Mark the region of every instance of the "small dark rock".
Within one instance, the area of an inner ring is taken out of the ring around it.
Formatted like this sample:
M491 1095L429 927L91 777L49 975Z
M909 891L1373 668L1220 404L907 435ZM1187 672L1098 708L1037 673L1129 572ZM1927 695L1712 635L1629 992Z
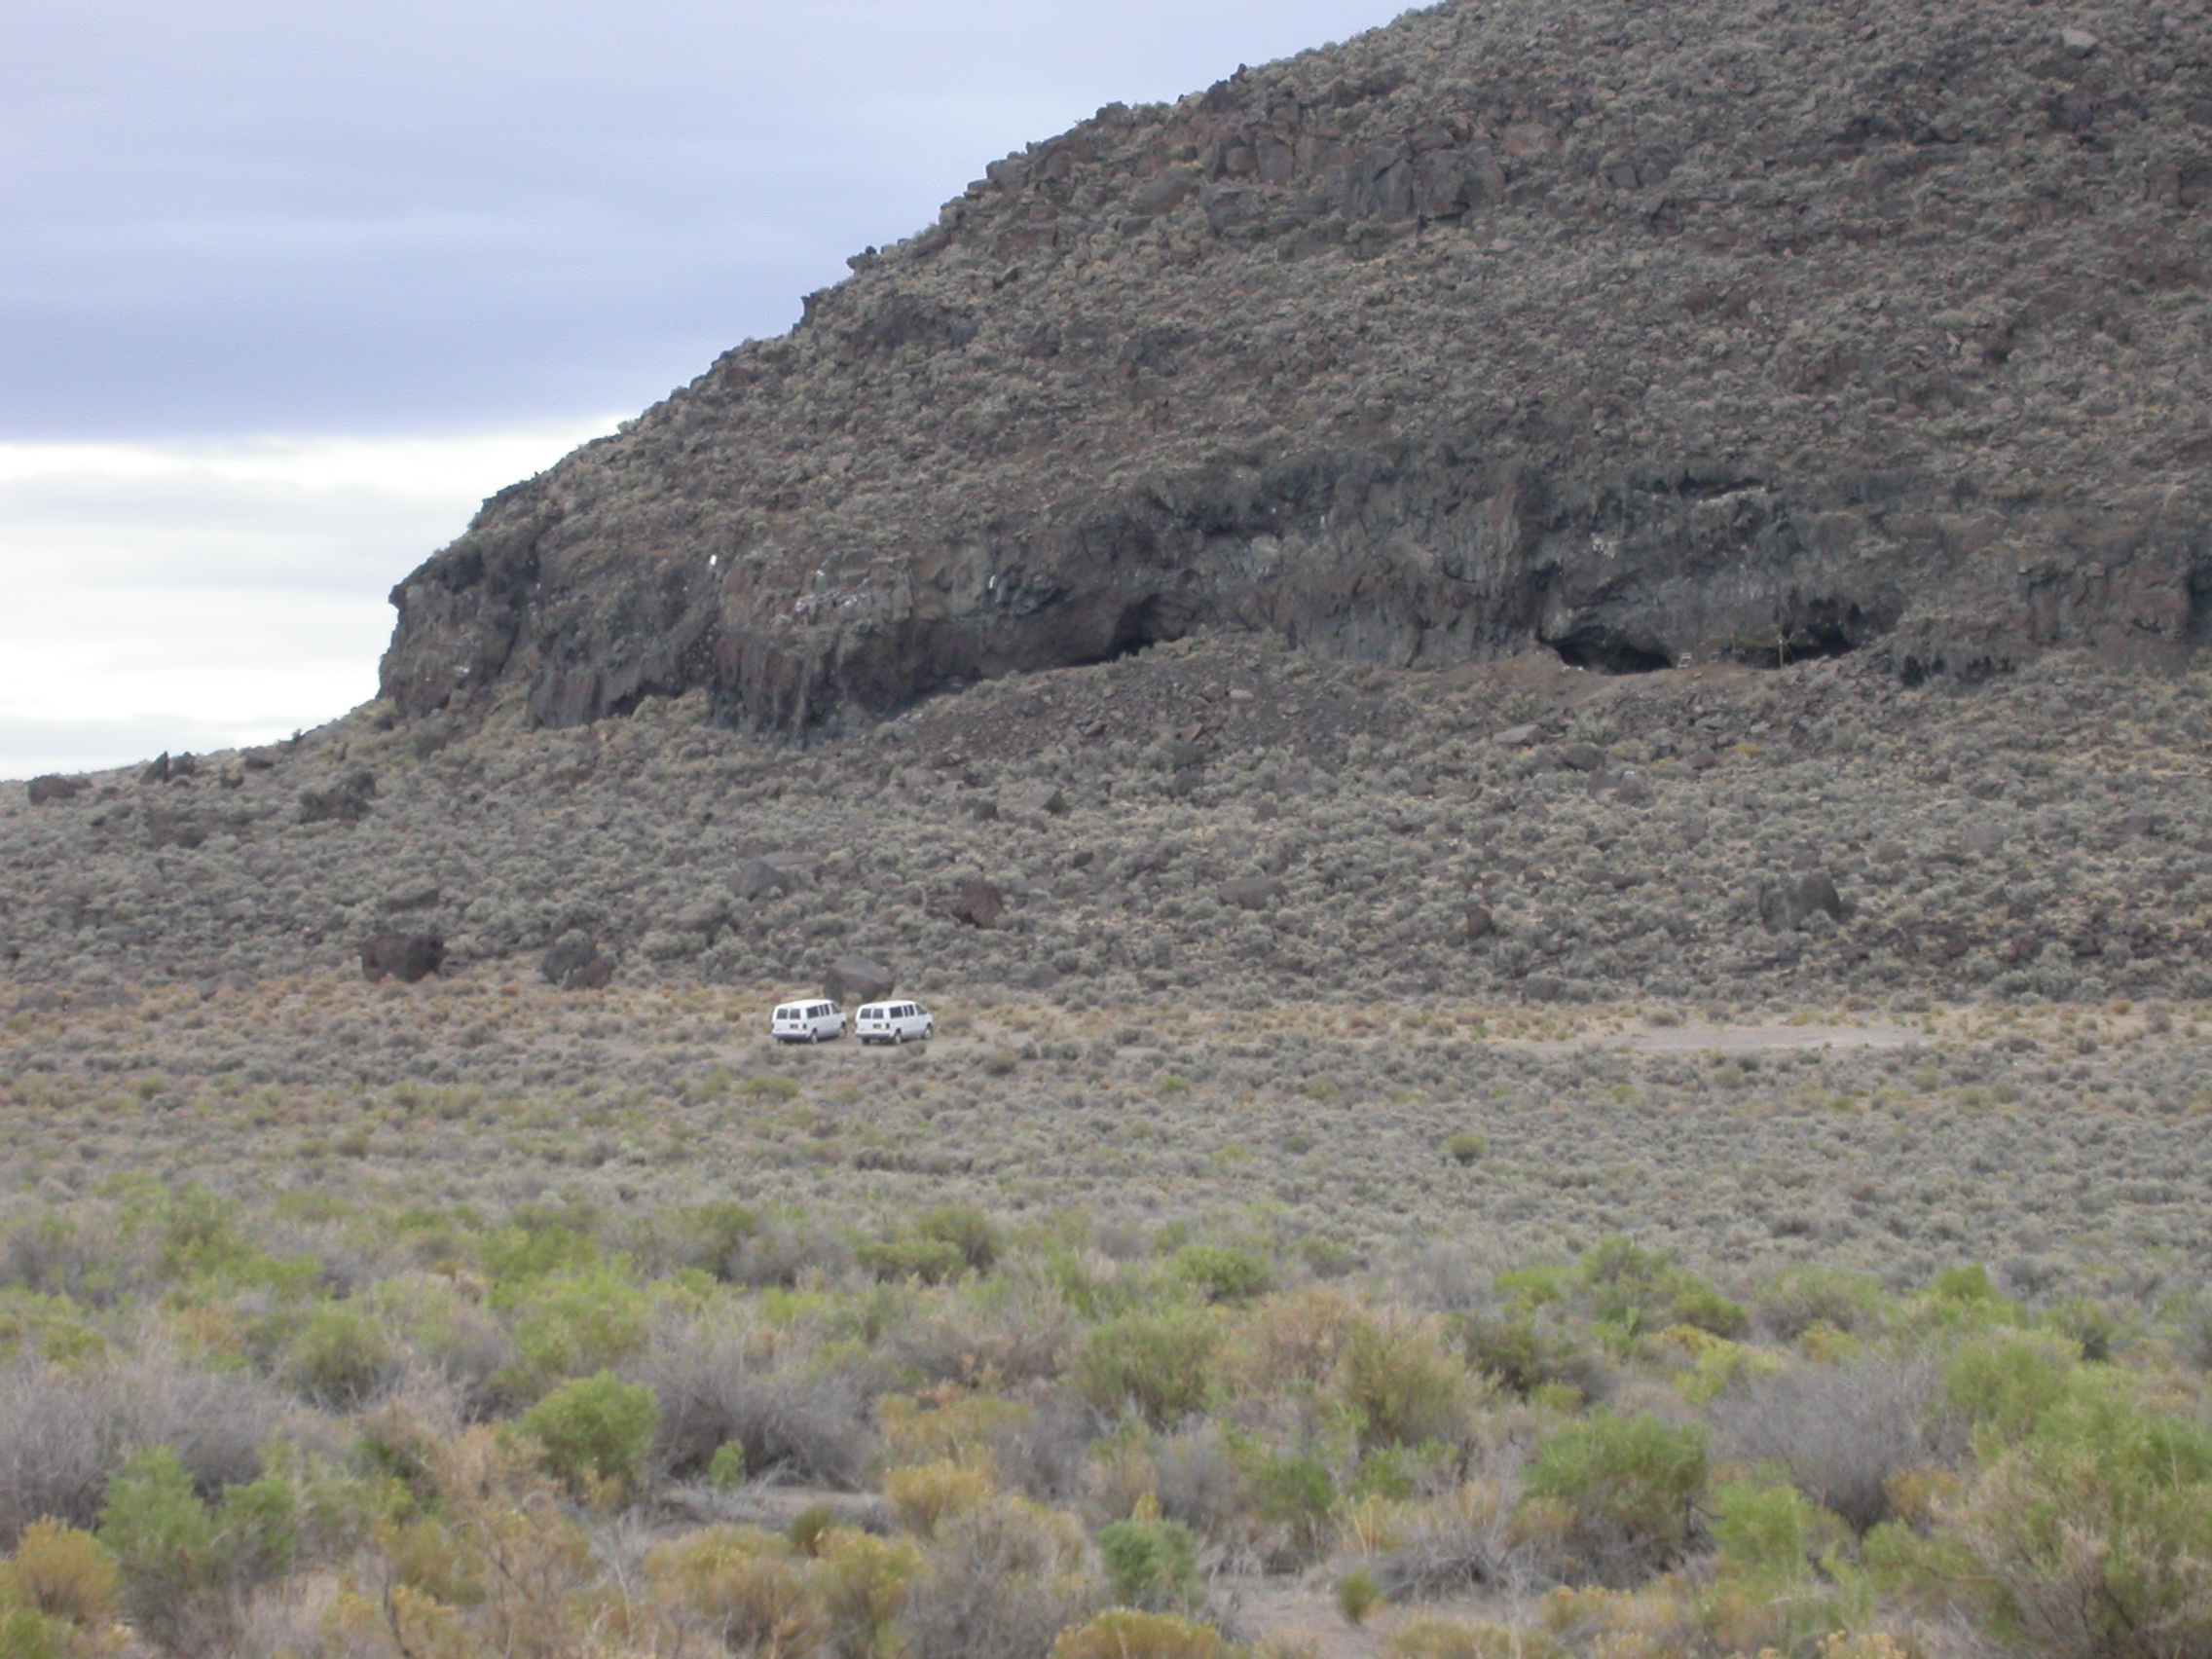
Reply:
M973 817L980 822L995 821L999 816L999 808L995 801L985 798L973 802L970 809Z
M394 913L430 908L436 906L442 896L440 887L434 885L420 885L401 889L386 897L379 907L387 913Z
M1470 943L1492 937L1498 931L1493 911L1487 905L1470 905L1465 911L1461 931L1463 940Z
M360 955L364 977L373 983L390 977L410 985L436 974L446 959L444 940L435 934L407 934L387 932L373 936L361 946Z
M670 924L674 931L713 936L728 921L729 909L727 902L719 898L708 898L686 904L677 911Z
M1565 744L1559 751L1559 759L1567 767L1577 771L1588 773L1599 771L1604 762L1604 754L1591 744L1579 742Z
M143 786L166 784L171 776L171 758L167 752L164 752L141 771L138 782Z

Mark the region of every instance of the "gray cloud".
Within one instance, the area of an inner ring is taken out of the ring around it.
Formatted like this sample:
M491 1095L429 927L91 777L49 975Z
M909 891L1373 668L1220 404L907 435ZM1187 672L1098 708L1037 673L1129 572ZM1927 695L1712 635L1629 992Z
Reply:
M1104 101L1168 97L1254 62L1386 20L1391 9L1366 0L1137 0L1114 7L979 0L925 8L868 0L771 6L753 0L670 0L643 7L481 0L387 0L375 7L311 7L289 0L34 0L11 9L10 47L0 76L0 438L163 437L207 433L420 430L641 407L739 340L788 328L802 292L841 277L845 254L916 231L991 158L1077 121Z

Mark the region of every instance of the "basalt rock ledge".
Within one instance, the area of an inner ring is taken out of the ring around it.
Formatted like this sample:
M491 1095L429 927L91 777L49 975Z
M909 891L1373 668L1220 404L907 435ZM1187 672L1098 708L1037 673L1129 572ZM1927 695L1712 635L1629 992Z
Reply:
M2212 637L2206 282L2212 255L2212 30L2201 5L2073 13L2052 5L1696 0L1664 8L1595 0L1466 0L1233 79L1170 106L1120 108L994 164L921 235L860 256L787 338L746 344L626 427L488 501L465 534L404 580L382 686L406 718L521 705L535 724L574 725L704 686L733 722L803 732L981 678L1107 658L1201 628L1270 630L1309 651L1398 666L1456 665L1550 645L1570 663L1607 672L1869 650L1905 676L1999 671L2054 645L2168 662Z

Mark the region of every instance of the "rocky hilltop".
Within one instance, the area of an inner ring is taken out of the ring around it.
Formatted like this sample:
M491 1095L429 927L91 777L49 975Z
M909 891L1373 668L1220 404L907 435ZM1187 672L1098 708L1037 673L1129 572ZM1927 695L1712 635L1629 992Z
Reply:
M1906 678L2005 668L2055 645L2135 659L2179 657L2211 627L2205 285L2212 185L2212 29L2199 0L2170 9L1983 4L1464 0L1157 107L1120 108L995 164L922 235L860 256L786 339L746 344L615 435L491 499L465 534L401 583L383 688L406 717L523 707L534 724L565 727L700 688L726 721L799 731L983 677L1098 660L1205 627L1270 631L1315 654L1398 666L1452 666L1548 645L1573 664L1610 671L1867 651Z

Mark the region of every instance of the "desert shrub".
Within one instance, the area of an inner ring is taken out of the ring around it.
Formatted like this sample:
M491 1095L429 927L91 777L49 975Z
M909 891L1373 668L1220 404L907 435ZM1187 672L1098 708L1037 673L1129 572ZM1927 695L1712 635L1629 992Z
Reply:
M2045 1415L2069 1396L2077 1380L2079 1363L2064 1342L2042 1333L1997 1332L1963 1345L1943 1365L1941 1379L1949 1406L1975 1429L1991 1431L2003 1440L2015 1442L2032 1433Z
M1100 1614L1080 1627L1066 1631L1053 1642L1049 1659L1229 1659L1233 1651L1213 1628L1174 1614L1116 1607Z
M109 1631L120 1608L120 1574L113 1560L92 1535L52 1521L39 1521L26 1529L13 1556L0 1563L0 1654L7 1659L60 1659L114 1651Z
M1156 1427L1169 1427L1204 1410L1211 1396L1212 1363L1221 1340L1221 1328L1213 1318L1199 1311L1179 1309L1159 1313L1125 1315L1094 1328L1079 1349L1069 1372L1075 1392L1101 1413L1114 1414L1134 1407Z
M709 1485L719 1492L734 1492L743 1485L747 1477L747 1466L742 1441L730 1440L718 1447L710 1458L705 1472Z
M1547 1538L1522 1524L1511 1489L1487 1482L1473 1482L1445 1496L1418 1506L1400 1519L1394 1539L1374 1565L1378 1582L1393 1602L1435 1600L1482 1589L1504 1589L1520 1594L1553 1576L1557 1566Z
M1565 1386L1586 1401L1603 1397L1608 1382L1604 1362L1563 1332L1549 1327L1532 1314L1503 1317L1470 1313L1457 1320L1461 1346L1471 1367L1526 1399L1540 1389Z
M913 1659L1039 1659L1061 1632L1087 1618L1096 1608L1097 1589L1084 1571L1085 1539L1074 1519L1016 1498L999 1498L982 1504L950 1521L930 1552L922 1574L910 1585L899 1629Z
M554 1276L532 1283L522 1294L511 1336L519 1357L505 1384L520 1399L532 1399L562 1381L622 1366L645 1347L650 1301L646 1294L604 1268L586 1272Z
M988 1273L997 1262L1003 1244L997 1229L981 1211L967 1205L944 1205L928 1210L915 1221L914 1232L919 1237L951 1245L958 1250L967 1268L978 1274Z
M1371 1570L1363 1566L1353 1567L1341 1576L1336 1587L1336 1597L1339 1607L1346 1621L1356 1627L1363 1624L1368 1616L1385 1602L1384 1594Z
M368 1309L350 1302L311 1309L292 1340L281 1368L284 1382L312 1402L329 1409L344 1411L357 1408L395 1380L404 1362L387 1330Z
M976 1385L988 1379L1003 1386L1058 1377L1076 1327L1073 1313L1056 1285L1002 1273L928 1300L894 1334L888 1346L895 1357L929 1380Z
M1097 1541L1106 1571L1108 1589L1118 1604L1153 1611L1192 1610L1203 1604L1204 1592L1198 1576L1197 1539L1186 1525L1160 1517L1158 1503L1139 1506L1139 1513L1099 1530Z
M1821 1264L1800 1264L1768 1276L1757 1285L1750 1299L1750 1312L1756 1327L1780 1341L1793 1342L1815 1327L1824 1325L1845 1333L1865 1333L1878 1327L1881 1314L1881 1283L1873 1276Z
M753 1529L718 1526L655 1548L645 1557L645 1574L665 1608L685 1628L705 1634L725 1652L753 1655L757 1659L802 1659L819 1651L830 1635L830 1619L783 1539Z
M1339 1401L1357 1416L1361 1444L1366 1447L1410 1446L1432 1442L1456 1446L1465 1438L1479 1390L1460 1358L1449 1349L1436 1323L1397 1315L1354 1320L1346 1334L1333 1389Z
M1271 1297L1249 1310L1239 1323L1235 1349L1228 1358L1237 1387L1272 1392L1300 1385L1318 1389L1334 1377L1350 1331L1366 1315L1339 1291L1311 1288Z
M1459 1131L1449 1137L1444 1144L1445 1153L1456 1162L1463 1166L1473 1164L1488 1154L1487 1138L1475 1131Z
M298 1547L297 1498L286 1482L275 1477L234 1488L212 1508L200 1498L180 1458L170 1447L152 1447L132 1454L106 1490L97 1538L119 1567L125 1604L133 1623L161 1646L177 1653L220 1649L239 1613L243 1593L286 1570Z
M1929 1460L1936 1448L1931 1418L1938 1398L1937 1375L1927 1362L1864 1354L1832 1366L1812 1366L1772 1374L1745 1373L1708 1411L1721 1453L1729 1457L1781 1464L1803 1493L1862 1531L1889 1516L1889 1483L1901 1471Z
M1265 1457L1252 1476L1261 1519L1282 1529L1290 1552L1302 1559L1311 1559L1331 1540L1338 1498L1336 1483L1327 1466L1316 1458L1277 1455Z
M1047 1504L1070 1504L1083 1493L1089 1472L1089 1450L1093 1435L1094 1414L1080 1402L1056 1391L1040 1400L1021 1417L1006 1420L992 1429L989 1438L990 1460L1003 1487Z
M549 1470L575 1493L603 1490L620 1493L637 1481L655 1438L660 1409L654 1390L645 1384L626 1382L604 1370L594 1377L564 1382L534 1405L520 1419L520 1428L543 1449Z
M1162 1514L1210 1541L1224 1544L1243 1539L1259 1504L1245 1457L1240 1457L1220 1425L1209 1420L1192 1424L1159 1439L1153 1449L1154 1492Z
M1590 1299L1594 1319L1627 1339L1683 1324L1724 1338L1738 1337L1748 1326L1748 1314L1703 1279L1673 1262L1667 1255L1642 1249L1626 1238L1612 1237L1602 1242L1584 1256L1578 1273Z
M1944 1531L1963 1544L1995 1595L1989 1613L1996 1635L2040 1652L2063 1656L2145 1655L2202 1652L2212 1645L2212 1435L2196 1424L2145 1408L2122 1378L2086 1378L2062 1400L2046 1407L2019 1440L1986 1466L1960 1502L1943 1511Z
M1622 1580L1668 1565L1680 1557L1689 1534L1693 1505L1702 1493L1708 1466L1703 1426L1671 1427L1649 1412L1626 1419L1601 1410L1561 1429L1544 1442L1527 1474L1527 1492L1532 1498L1557 1500L1572 1515L1567 1542L1585 1569L1602 1580Z
M994 1488L990 1475L980 1468L947 1459L927 1464L890 1469L884 1477L884 1493L895 1514L908 1530L925 1539L933 1539L945 1522L976 1509L993 1495Z
M921 1569L924 1556L912 1541L880 1539L854 1529L834 1527L822 1534L813 1549L818 1561L813 1587L828 1618L830 1645L839 1659L885 1659L898 1652L896 1626L910 1585Z
M1169 1268L1173 1276L1210 1303L1243 1303L1266 1294L1272 1284L1272 1269L1265 1259L1250 1251L1225 1246L1189 1245L1177 1252Z
M701 1473L723 1447L736 1442L747 1469L756 1477L780 1473L849 1491L859 1484L875 1447L867 1395L848 1373L759 1364L740 1338L726 1333L688 1330L677 1334L644 1357L632 1373L654 1389L661 1411L654 1456L655 1466L677 1476Z
M878 1404L878 1418L886 1457L910 1465L943 1458L966 1464L987 1463L993 1444L1001 1432L1030 1416L1030 1406L990 1392L964 1392L948 1388L934 1391L926 1403L903 1394L884 1395Z
M885 1239L861 1241L855 1248L859 1265L877 1279L889 1283L914 1281L924 1285L938 1285L953 1281L969 1271L969 1261L956 1243L908 1234Z
M1795 1488L1732 1481L1714 1492L1712 1530L1722 1572L1779 1582L1799 1579L1808 1573L1807 1542L1812 1530L1809 1506Z
M1547 1632L1470 1623L1460 1620L1429 1616L1411 1619L1394 1632L1382 1649L1388 1659L1567 1659L1567 1650Z

